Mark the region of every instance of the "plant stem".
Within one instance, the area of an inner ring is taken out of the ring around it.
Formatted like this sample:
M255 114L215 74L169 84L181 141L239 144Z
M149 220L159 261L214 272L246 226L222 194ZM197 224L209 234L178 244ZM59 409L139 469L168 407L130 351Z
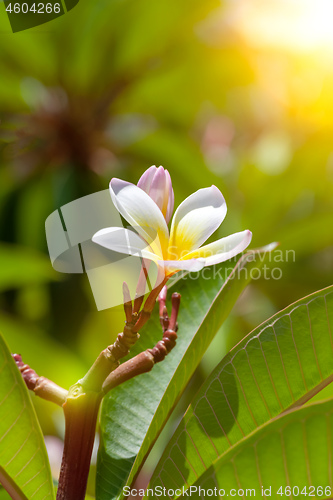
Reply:
M140 353L133 358L123 363L117 368L113 371L110 374L106 379L103 385L103 393L105 394L114 388L132 378L141 374L151 371L155 363L154 358L152 354L146 350L146 351Z
M84 500L89 472L91 457L95 436L98 412L102 397L101 393L90 392L85 393L81 393L77 396L69 396L66 402L63 406L66 426L64 448L58 488L57 493L57 500Z
M12 354L13 359L15 360L16 364L22 375L22 377L28 389L35 392L34 393L38 396L46 400L48 400L62 406L65 402L68 395L68 391L59 386L52 381L44 377L38 375L30 366L23 362L20 354Z
M138 315L133 313L132 304L126 283L124 287L125 312L127 320L123 332L119 334L115 342L102 351L86 375L70 388L66 401L63 405L65 417L65 442L57 494L57 500L84 500L94 441L99 407L103 396L111 389L137 375L150 371L156 363L162 361L175 345L177 337L176 331L169 329L169 320L165 305L163 307L164 314L163 319L163 337L153 348L139 354L122 365L118 366L120 359L128 354L129 350L139 337L138 331L149 318L159 293L165 284L166 277L163 282L149 294L137 321L136 320ZM171 320L173 328L177 329L176 325L180 299L180 294L173 294Z

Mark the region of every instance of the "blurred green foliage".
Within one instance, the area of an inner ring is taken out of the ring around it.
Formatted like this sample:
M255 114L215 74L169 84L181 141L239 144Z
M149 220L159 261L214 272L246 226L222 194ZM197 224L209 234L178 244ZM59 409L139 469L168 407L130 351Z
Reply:
M178 1L82 0L70 13L45 25L13 35L2 3L0 71L0 236L0 326L12 350L18 350L37 372L67 386L80 377L99 351L112 341L124 321L121 308L98 313L85 275L56 275L47 262L44 222L49 214L67 202L105 188L113 175L136 183L144 170L152 164L161 164L171 172L177 205L196 189L214 184L220 188L227 200L228 214L217 234L221 236L248 228L253 231L253 247L279 240L282 260L269 265L281 268L280 279L259 279L248 288L202 365L202 372L210 371L230 347L261 321L298 298L333 283L333 145L332 99L333 67L325 53L299 53L291 49L251 44L229 13L231 2L191 0ZM37 409L45 432L62 434L51 405L42 404ZM191 391L195 391L202 378L200 370Z

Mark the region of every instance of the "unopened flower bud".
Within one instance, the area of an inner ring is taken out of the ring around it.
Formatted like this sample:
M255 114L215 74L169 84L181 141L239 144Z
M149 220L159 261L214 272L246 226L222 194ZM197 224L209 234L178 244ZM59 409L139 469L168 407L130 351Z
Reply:
M150 196L160 209L167 223L170 221L174 206L174 194L170 175L168 171L161 166L157 168L156 166L152 166L146 170L139 180L137 185Z

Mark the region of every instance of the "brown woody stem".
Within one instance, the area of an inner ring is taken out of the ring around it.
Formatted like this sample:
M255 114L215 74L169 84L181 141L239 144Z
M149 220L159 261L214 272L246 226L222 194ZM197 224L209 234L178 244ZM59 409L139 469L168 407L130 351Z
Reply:
M64 409L66 427L64 449L57 493L57 500L84 500L90 466L91 456L95 437L97 417L102 395L92 392L82 393L77 396L69 396L63 407Z
M180 294L172 294L172 309L170 321L166 307L166 290L162 295L160 302L160 308L162 319L163 337L152 349L148 349L119 366L119 359L127 355L130 349L139 337L138 331L146 322L149 318L157 298L167 280L165 279L159 286L152 290L139 314L134 310L139 304L139 300L133 304L129 293L128 286L124 283L124 306L126 318L126 323L123 331L118 336L115 342L102 351L86 375L67 391L44 377L40 377L28 365L24 364L20 355L13 355L17 365L28 388L34 391L39 396L63 406L66 426L64 449L57 493L57 500L84 500L90 465L91 457L95 436L98 413L102 398L109 391L120 384L140 374L150 371L156 363L162 361L168 353L172 350L176 343L177 318L180 300Z
M123 363L108 376L105 381L103 385L103 393L105 394L115 387L134 377L143 373L149 372L153 367L155 363L153 355L149 351L144 351L133 358Z
M179 310L180 304L180 300L181 296L177 293L173 293L171 298L172 304L172 309L171 316L169 324L169 328L176 331L177 333L178 327L177 321Z
M149 319L157 298L159 294L168 279L166 277L157 287L152 290L147 299L137 320L136 304L135 299L133 308L127 284L123 283L124 303L125 316L127 320L123 331L118 336L115 342L102 351L92 366L84 377L78 382L83 386L85 390L100 392L104 381L118 366L121 358L126 356L129 352L131 347L135 344L139 337L138 332ZM144 266L141 272L142 273L141 280L146 279L146 269ZM132 314L130 318L130 311Z
M151 371L155 364L163 360L168 353L173 349L176 344L177 336L176 332L170 330L166 330L163 335L163 338L155 345L153 349L148 349L128 361L123 363L107 377L103 385L103 393L105 394L119 385L141 374Z
M153 349L148 349L122 364L112 372L110 374L106 379L103 385L103 393L105 394L113 388L138 375L151 371L155 364L163 360L168 353L176 346L177 334L171 327L171 320L169 320L165 304L166 297L161 300L163 304L161 309L165 315L162 318L163 334L163 338L155 345ZM172 296L172 308L171 317L175 329L177 329L177 318L179 310L181 295L175 292Z
M68 393L68 391L59 386L50 380L44 377L40 376L28 365L23 362L20 354L13 354L12 356L16 363L16 364L20 371L23 379L28 389L33 391L36 395L44 399L55 403L62 406L66 400Z
M155 288L151 292L147 298L142 310L139 315L139 319L135 324L133 328L133 332L138 332L150 318L154 306L159 294L163 288L166 283L168 278L164 278L164 280Z

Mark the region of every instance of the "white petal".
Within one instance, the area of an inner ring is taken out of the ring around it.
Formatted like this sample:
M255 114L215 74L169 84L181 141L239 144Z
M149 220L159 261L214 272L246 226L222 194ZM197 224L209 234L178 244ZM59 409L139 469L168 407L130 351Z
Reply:
M198 259L197 258L186 260L169 260L159 261L158 264L169 270L175 271L180 270L187 270L192 272L196 272L199 271L205 267L206 263L205 264L205 259L201 258Z
M131 230L115 227L108 228L104 228L93 235L92 241L110 250L129 255L131 255L156 261L161 258L152 252L150 246L141 237Z
M213 265L228 260L244 250L250 244L252 237L252 233L248 230L239 232L218 240L210 244L204 246L186 255L185 259L202 258L206 259L205 266Z
M220 225L226 215L227 207L223 196L216 186L211 187L198 190L186 199L181 204L176 211L173 218L171 227L170 248L173 255L176 252L179 257L201 246L206 240Z
M153 248L154 252L159 253L161 248L163 249L167 247L168 239L169 235L167 226L163 215L153 200L142 189L131 183L123 181L119 179L113 178L110 183L110 191L113 202L118 211L126 220Z

